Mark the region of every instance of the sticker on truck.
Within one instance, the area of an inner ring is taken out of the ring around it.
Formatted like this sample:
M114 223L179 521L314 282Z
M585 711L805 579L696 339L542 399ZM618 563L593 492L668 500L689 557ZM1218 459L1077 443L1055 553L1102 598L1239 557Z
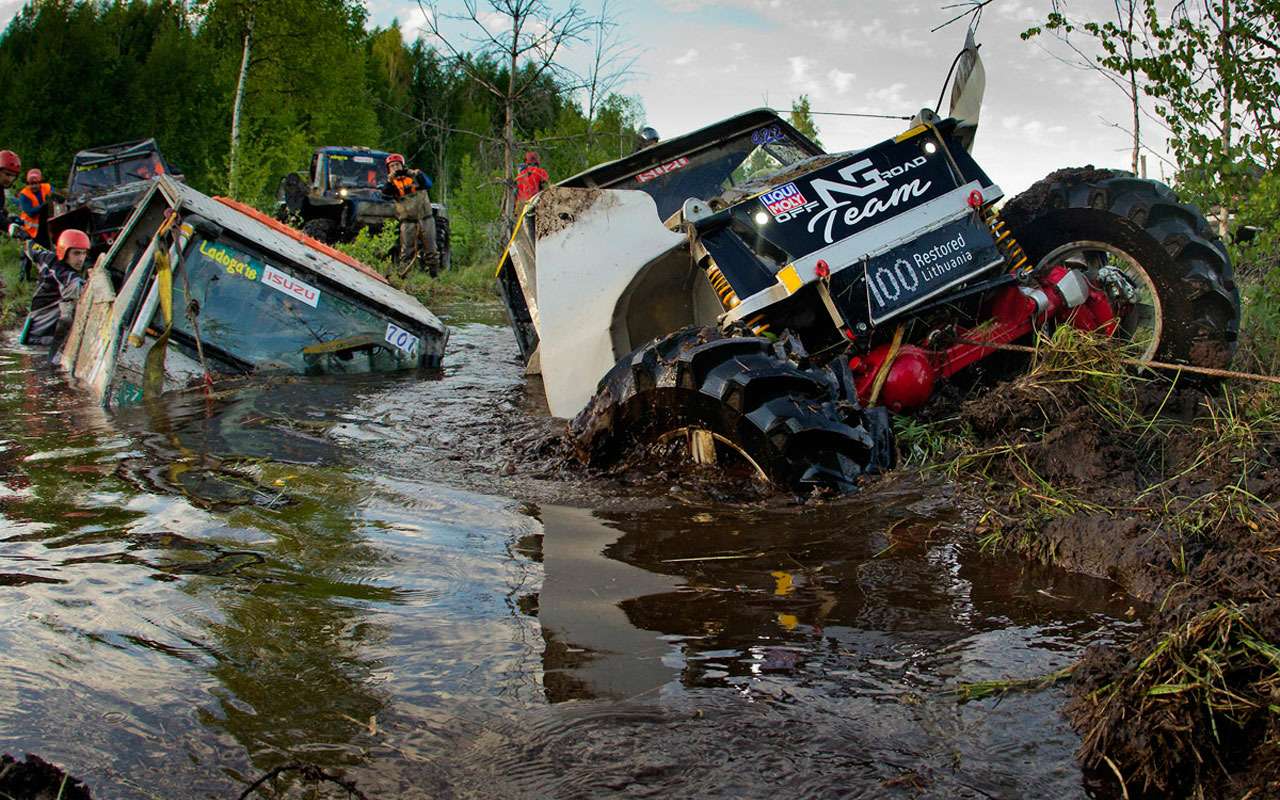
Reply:
M397 349L411 356L416 356L421 342L418 337L394 324L389 322L385 334L385 341Z
M321 294L319 290L276 268L266 265L262 273L262 282L291 297L299 300L314 308L317 307Z

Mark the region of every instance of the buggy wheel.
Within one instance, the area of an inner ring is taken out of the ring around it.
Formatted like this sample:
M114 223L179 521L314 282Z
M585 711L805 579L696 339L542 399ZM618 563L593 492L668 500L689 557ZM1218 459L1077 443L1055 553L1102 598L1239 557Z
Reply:
M893 467L892 434L883 410L860 410L846 363L838 357L826 366L806 365L792 358L785 345L759 337L726 335L712 328L687 328L638 349L619 361L601 382L593 400L570 424L578 458L602 466L616 461L632 449L653 444L677 435L702 433L735 451L772 483L801 492L822 488L843 492L855 489L859 476Z
M1227 367L1235 350L1240 314L1239 297L1226 249L1196 208L1180 203L1168 186L1118 171L1086 168L1057 171L1009 202L1001 214L1037 271L1072 259L1089 265L1085 272L1094 285L1104 290L1120 319L1116 334L1132 343L1135 354L1144 358L1209 367Z
M324 244L332 244L337 240L338 226L337 221L330 219L313 219L305 222L302 228L304 234Z
M448 272L451 268L451 232L449 219L442 215L436 215L436 227L437 251L440 257L439 268L440 272Z

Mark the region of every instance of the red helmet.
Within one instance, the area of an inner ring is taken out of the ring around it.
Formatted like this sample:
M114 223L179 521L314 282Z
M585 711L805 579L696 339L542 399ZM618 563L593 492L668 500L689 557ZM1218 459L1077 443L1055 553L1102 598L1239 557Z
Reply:
M0 169L14 173L15 175L21 172L21 159L16 153L10 150L0 150Z
M59 260L63 260L70 249L83 249L87 251L90 247L90 239L83 231L75 229L66 229L59 236L56 245L56 250L55 255Z
M405 159L403 155L396 153L391 154L384 160L389 169L393 163L397 163L401 165L405 165Z
M540 160L538 154L533 151L527 151L525 155L525 164L539 164Z
M38 184L43 182L43 176L41 170L37 168L32 168L26 173L25 182L28 184Z

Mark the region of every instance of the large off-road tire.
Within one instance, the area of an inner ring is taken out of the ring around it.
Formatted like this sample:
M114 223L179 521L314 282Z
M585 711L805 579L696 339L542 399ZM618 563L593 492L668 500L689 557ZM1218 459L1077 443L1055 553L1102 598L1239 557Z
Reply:
M588 463L609 464L627 452L682 429L701 429L720 437L751 460L774 484L802 492L821 487L843 492L855 488L859 476L893 467L892 434L882 408L865 412L858 407L852 380L842 359L836 358L829 366L803 366L788 356L787 346L754 336L728 336L712 328L687 328L635 350L623 359L603 378L591 403L570 424L578 456Z
M436 227L436 236L437 250L440 255L440 271L445 272L449 271L451 267L451 232L449 218L440 214L435 217Z
M1225 247L1198 209L1180 202L1168 186L1124 172L1084 168L1058 170L1009 202L1000 214L1036 269L1046 269L1073 253L1083 252L1091 259L1116 265L1131 273L1131 281L1146 282L1150 309L1145 315L1150 333L1142 341L1140 355L1158 360L1212 367L1226 367L1235 351L1240 315L1239 297ZM1120 334L1132 334L1139 321L1137 310L1132 322L1122 319Z
M338 224L335 220L324 218L317 218L305 222L302 228L304 234L325 244L332 244L336 242L338 237Z

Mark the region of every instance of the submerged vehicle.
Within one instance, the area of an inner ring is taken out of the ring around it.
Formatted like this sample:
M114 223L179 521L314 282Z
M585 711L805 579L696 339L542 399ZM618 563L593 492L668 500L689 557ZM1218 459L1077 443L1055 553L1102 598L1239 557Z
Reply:
M162 155L154 137L148 139L95 147L80 151L74 156L67 184L64 202L56 203L36 240L49 247L62 231L69 228L85 231L92 242L91 257L105 251L111 244L139 198L150 188L152 179L164 175L178 181L184 180L182 174Z
M924 405L943 382L996 353L993 347L1027 338L1037 329L1066 324L1122 338L1143 358L1224 367L1234 353L1240 303L1226 249L1197 209L1179 202L1169 187L1116 170L1060 169L996 211L1004 194L970 154L986 79L971 35L956 64L948 119L923 108L903 134L858 152L828 154L768 109L754 110L590 169L542 192L525 208L499 265L498 282L528 373L540 373L551 414L568 418L580 458L606 464L638 446L686 436L696 461L735 457L781 487L849 490L862 474L892 467L894 452L889 411L907 413Z
M319 147L313 155L307 180L295 172L283 178L277 191L277 218L285 222L297 222L308 235L327 244L350 241L365 227L376 233L386 223L396 219L395 203L382 195L380 187L387 182L386 152L362 147ZM444 207L439 203L431 203L435 218L437 247L441 257L441 269L448 269L450 264L449 221Z
M160 177L138 203L109 252L99 258L82 293L60 357L62 366L106 405L127 405L163 392L208 383L220 376L276 374L306 375L386 372L440 366L448 336L446 327L417 300L391 287L382 276L346 255L313 240L247 206L225 198L211 198L168 177Z

